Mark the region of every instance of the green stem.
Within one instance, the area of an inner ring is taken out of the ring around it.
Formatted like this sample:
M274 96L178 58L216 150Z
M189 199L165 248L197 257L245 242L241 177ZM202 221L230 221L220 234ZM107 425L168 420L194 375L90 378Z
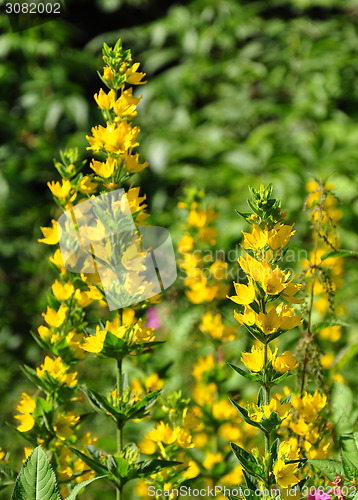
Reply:
M117 407L122 402L123 396L123 382L122 377L123 379L122 366L122 359L117 360ZM121 424L117 424L117 454L119 455L123 448L123 428ZM116 500L122 500L122 494L123 486L120 482L116 491Z
M265 405L270 405L270 388L267 384L266 368L268 359L268 344L264 344L264 360L265 366L264 383ZM271 444L271 432L265 432L265 456L267 457L270 452ZM270 484L270 474L272 466L272 460L270 456L267 465L267 472L266 487L269 488Z

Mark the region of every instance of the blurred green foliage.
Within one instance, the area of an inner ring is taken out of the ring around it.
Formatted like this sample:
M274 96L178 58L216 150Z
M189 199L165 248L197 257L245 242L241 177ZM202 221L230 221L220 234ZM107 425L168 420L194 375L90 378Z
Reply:
M150 166L140 177L140 184L153 214L152 222L170 227L174 240L180 237L182 229L175 204L185 185L190 184L204 189L220 214L219 239L224 249L232 248L238 241L243 224L233 209L243 207L248 185L273 182L276 197L282 199L292 221L296 221L296 247L310 237L307 216L302 210L305 197L305 183L313 176L326 176L333 172L331 179L342 202L343 216L340 229L343 248L357 249L358 203L357 189L358 177L358 0L271 0L267 1L231 0L193 0L182 2L104 0L68 2L66 17L12 34L6 16L0 17L0 132L3 139L0 151L0 390L2 408L6 408L3 419L8 421L25 381L19 375L18 364L38 362L40 353L28 331L40 323L47 288L53 277L47 260L49 249L36 242L41 235L40 228L59 215L45 182L58 178L51 159L65 146L78 145L86 157L86 134L100 119L93 97L100 83L95 70L101 69L100 52L104 41L111 46L120 36L149 78L138 110L142 159L149 160ZM358 276L355 260L347 262L346 286L339 292L353 323L358 317L354 296L358 288ZM10 434L3 445L10 444ZM353 329L350 342L355 343Z

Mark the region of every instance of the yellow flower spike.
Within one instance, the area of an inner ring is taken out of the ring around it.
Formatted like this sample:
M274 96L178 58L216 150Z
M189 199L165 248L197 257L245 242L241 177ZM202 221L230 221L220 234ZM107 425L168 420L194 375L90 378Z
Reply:
M252 303L255 299L255 289L253 283L251 279L249 279L249 281L248 285L240 284L234 282L234 284L236 295L231 297L227 296L227 298L228 298L234 302L241 305L248 305Z
M99 108L103 110L110 109L113 107L115 100L115 93L113 89L108 92L108 94L105 93L102 88L101 88L98 95L97 92L94 96L94 98Z
M40 228L43 234L44 238L40 239L38 239L38 241L49 245L53 245L58 243L61 237L62 233L62 231L61 226L58 226L57 221L53 219L52 220L52 228L44 227Z
M284 353L273 360L273 366L276 371L280 373L285 373L288 371L292 370L298 366L299 364L296 360L292 355L290 351L285 351Z
M59 328L64 322L66 318L66 314L68 310L68 308L63 305L61 305L57 312L53 309L47 305L47 309L46 313L41 313L44 318L47 324L51 327Z
M117 160L109 156L108 157L106 161L107 162L103 162L97 161L93 159L90 165L90 166L95 173L101 177L106 179L110 177L113 173L116 166Z
M286 465L284 461L279 458L276 462L273 471L277 482L281 487L286 488L296 485L300 480L294 475L297 470L298 464L292 464Z
M138 103L142 98L142 96L138 97L139 98L134 98L132 94L133 92L133 87L123 91L124 86L123 85L120 97L115 101L113 105L113 109L119 120L123 120L123 117L132 118L137 115L136 107Z
M55 296L58 300L63 302L67 300L73 295L74 291L74 287L72 283L68 282L65 284L60 283L57 279L52 286L52 290Z
M65 178L62 182L62 186L59 182L52 181L47 183L48 186L54 196L60 199L66 199L71 190L71 184L69 180Z

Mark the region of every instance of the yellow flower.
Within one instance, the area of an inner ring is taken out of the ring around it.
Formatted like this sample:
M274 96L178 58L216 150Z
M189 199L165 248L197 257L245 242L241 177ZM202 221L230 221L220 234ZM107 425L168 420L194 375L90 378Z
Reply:
M22 398L19 404L17 405L16 410L22 414L20 415L15 415L14 419L15 418L20 421L20 425L16 428L21 432L26 432L32 429L35 424L35 420L31 413L35 412L36 406L36 401L28 395L26 393L22 393Z
M116 159L113 158L109 156L108 157L106 161L107 162L103 162L97 161L93 159L90 165L90 167L94 170L96 174L103 178L109 178L113 173L116 166Z
M255 323L256 319L256 315L254 311L248 306L245 306L244 313L240 314L235 311L234 312L234 316L237 321L241 324L245 324L251 326Z
M164 380L160 379L157 373L153 373L152 375L146 378L145 383L145 387L148 392L156 391L161 389L164 384Z
M6 461L4 459L6 454L0 446L0 463L6 463Z
M176 434L170 426L169 424L164 424L164 422L160 421L155 428L146 435L145 434L145 438L149 439L155 442L161 442L165 444L173 444L176 440Z
M64 440L72 434L73 434L73 428L78 422L80 418L79 416L76 416L70 413L66 415L59 415L55 420L53 427L55 431L57 436L62 440Z
M282 248L287 245L290 238L297 231L292 231L293 225L276 224L276 225L269 233L268 239L268 243L272 250L276 250Z
M50 262L51 262L59 269L61 274L64 274L66 271L64 267L64 265L62 255L60 249L57 249L54 254L54 255L49 257Z
M82 193L86 194L90 194L95 192L98 184L92 181L91 177L89 176L84 176L81 180L79 185L79 189Z
M61 357L58 357L54 360L47 355L44 362L41 366L36 368L37 376L42 379L46 372L53 378L57 380L61 385L66 385L70 387L74 386L78 382L76 378L78 372L66 373L68 368L63 362Z
M218 463L222 462L224 459L224 458L221 452L215 453L215 454L208 452L210 453L207 453L206 457L203 463L204 468L208 470Z
M122 87L122 91L120 96L113 105L113 109L117 116L121 119L123 119L123 117L127 117L131 118L137 115L136 106L142 97L134 98L132 94L133 94L133 87L124 91Z
M262 370L264 366L264 351L265 353L264 347L257 346L253 345L251 349L251 353L242 352L242 356L241 360L250 371L254 372L258 372ZM271 350L269 346L267 348L267 356L268 360L272 359L273 355ZM277 347L276 350L277 353Z
M200 209L191 209L187 221L189 226L200 228L204 227L207 221L207 215L205 211Z
M288 415L291 407L290 403L281 404L281 403L277 397L273 397L270 402L269 405L265 405L261 407L266 417L268 419L273 412L277 413L282 420L286 418L287 418Z
M249 255L246 255L245 258L241 257L237 260L245 273L252 277L253 280L261 283L267 274L272 271L271 265L266 261L259 261Z
M276 371L280 373L285 373L288 371L292 370L297 367L299 363L296 360L292 355L290 351L285 351L284 353L273 360L273 366Z
M205 357L199 357L197 362L194 366L192 372L192 374L197 381L202 381L203 379L203 374L210 371L214 370L215 366L215 363L214 358L212 354L209 354Z
M298 411L300 416L307 422L312 423L317 417L319 412L326 406L327 402L327 398L326 394L322 395L316 390L313 395L306 392L305 393L302 399L297 397L292 397L292 406Z
M178 241L178 245L177 249L179 253L184 253L188 252L193 249L194 243L194 238L191 236L187 235L183 235L179 242Z
M332 342L336 342L341 338L342 334L342 327L339 325L334 325L325 328L319 331L319 337L325 340L329 340Z
M266 314L262 312L256 315L256 322L257 326L261 329L264 334L269 335L276 332L280 327L280 318L275 307L272 307Z
M58 226L57 221L53 219L52 220L52 228L44 227L40 228L43 234L44 238L37 240L40 242L51 245L57 244L61 238L62 232L61 226Z
M183 473L184 477L187 479L191 479L197 477L200 473L200 469L194 460L189 460L186 465L187 467Z
M290 308L288 305L284 305L283 307L282 303L277 309L279 310L280 320L280 328L284 330L287 330L295 328L297 326L302 323L303 319L301 314L295 315L294 314L294 308Z
M69 180L65 178L62 182L62 186L59 182L53 182L55 181L49 182L47 184L54 196L60 199L66 199L71 190L71 184Z
M138 85L148 83L145 81L141 81L146 75L146 73L141 73L136 71L139 67L140 63L136 63L126 70L125 74L126 76L127 82L134 85Z
M146 441L140 442L139 441L138 445L140 452L149 455L151 455L156 452L157 446L155 442L149 439L144 440Z
M237 416L237 412L233 405L227 400L221 400L223 401L216 402L213 404L212 409L212 413L215 419L220 420L230 420Z
M299 479L294 475L297 470L298 464L292 464L286 465L284 461L279 458L276 462L273 471L277 482L281 487L285 488L293 486L299 482Z
M303 301L303 299L296 298L295 295L302 287L302 284L290 282L286 285L284 289L281 293L281 295L287 302L297 304L301 304Z
M182 429L178 426L175 430L176 434L176 441L178 445L182 448L187 449L192 448L195 446L192 442L192 437L188 429Z
M113 81L114 77L114 75L113 71L110 66L105 66L103 69L103 78L109 82Z
M47 309L46 313L42 313L42 315L49 326L57 328L61 326L65 320L66 319L66 315L68 308L61 304L61 305L57 312L53 309L47 305Z
M246 233L242 231L244 238L243 244L244 248L249 248L255 250L260 250L265 247L267 243L268 233L267 228L263 229L256 225L253 225L251 233Z
M109 109L113 107L115 97L115 93L113 89L108 92L108 94L105 93L102 88L101 88L98 95L96 94L94 95L94 99L95 99L100 109L104 110Z
M123 161L123 165L127 172L131 173L131 174L139 172L146 168L148 166L148 162L146 161L143 163L139 163L139 154L130 154L127 152L125 152L122 157Z
M139 145L136 141L137 136L140 131L138 127L132 128L130 124L126 120L113 124L107 122L106 128L100 125L91 129L93 137L87 136L86 137L90 145L87 149L91 149L98 152L104 149L111 153L119 154L124 152Z
M60 301L65 301L67 300L73 295L74 291L74 287L72 283L70 282L63 284L56 280L52 286L52 290L56 298Z
M286 282L287 276L277 266L275 270L268 270L263 277L262 286L265 292L270 295L274 295L278 294L283 291L286 286Z
M103 330L100 330L100 328L98 324L96 327L96 334L94 335L88 335L90 336L84 338L83 343L81 346L84 351L95 353L99 353L102 351L104 342L107 334L107 331Z
M252 303L255 299L255 289L253 283L251 279L249 279L249 281L248 285L240 284L234 282L235 292L236 292L236 296L228 297L230 296L226 297L238 304L244 305L248 305Z
M289 426L294 432L295 433L301 436L306 436L309 431L309 425L305 422L303 418L300 417L297 423L291 422L290 422ZM293 406L294 406L293 402L292 405Z
M38 327L38 331L39 335L43 340L48 341L50 340L52 335L50 329L47 327L43 325L41 325Z
M201 324L199 326L200 331L208 334L214 339L218 339L224 342L236 339L235 338L235 327L227 327L223 324L220 312L214 315L211 311L207 311L202 318Z

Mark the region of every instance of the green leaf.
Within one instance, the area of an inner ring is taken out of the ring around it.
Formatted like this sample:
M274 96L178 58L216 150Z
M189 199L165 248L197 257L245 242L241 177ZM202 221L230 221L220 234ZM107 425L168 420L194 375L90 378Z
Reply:
M255 490L260 488L260 485L258 481L254 476L250 475L247 471L243 470L243 475L245 479L247 487L252 490L255 491Z
M339 249L341 250L336 250L327 252L321 256L321 260L324 260L335 257L354 257L358 256L358 252L347 250Z
M70 494L66 499L67 500L73 500L77 498L77 496L81 491L84 487L96 480L103 478L107 476L99 476L101 477L97 477L89 479L80 483L72 490Z
M231 402L240 414L246 423L248 423L251 425L260 429L262 429L260 424L259 423L252 420L250 418L248 415L248 414L247 410L241 407L234 401L230 399Z
M16 481L14 491L11 500L62 500L57 486L55 474L45 453L40 446L35 449L24 463Z
M259 388L257 402L257 406L260 407L266 404L266 394L264 389L262 386Z
M285 398L281 400L280 404L282 405L284 404L291 403L292 398L292 394L289 394L289 395L285 397Z
M111 455L109 455L107 459L107 465L108 471L116 477L121 479L125 479L127 477L130 470L130 466L129 462L122 457L115 457Z
M230 363L227 364L232 368L238 373L247 379L251 381L256 381L254 382L260 381L260 377L257 375L250 373L249 373L238 367Z
M272 444L271 449L272 460L274 461L276 460L278 456L278 452L280 444L280 439L278 438L276 438Z
M89 457L78 450L74 448L70 448L81 460L93 470L99 474L103 475L104 474L108 475L108 469L100 462Z
M233 451L242 466L248 473L261 479L263 479L263 472L260 466L256 462L253 456L242 448L234 443L230 443Z
M337 474L343 476L344 472L342 463L336 460L330 459L308 459L308 462L319 470L325 475L327 476L330 481L334 481Z
M358 470L357 468L352 462L347 455L342 449L340 452L342 458L342 462L345 475L345 478L351 480L358 478Z
M161 391L154 391L145 396L138 402L131 407L126 413L127 419L140 418L146 415L148 411L155 403Z
M155 473L159 472L164 469L169 467L173 467L182 464L182 462L175 461L161 460L156 459L140 462L139 462L137 470L135 477L143 478Z
M313 324L310 329L312 333L316 333L328 327L333 326L351 326L345 322L341 320L337 320L333 318L331 319L327 319L323 321Z
M264 418L261 422L261 427L267 431L268 432L272 432L273 430L277 430L281 423L281 419L277 413L273 412L272 412L269 417L270 418Z
M339 437L343 434L348 434L352 432L355 421L356 415L353 410L352 412L354 400L352 392L347 386L340 384L334 383L332 387L331 402L332 400L332 416L335 427L336 433Z
M91 404L95 410L100 412L105 415L109 413L116 422L121 423L126 420L126 414L119 410L109 403L107 399L96 392L89 389L87 386L83 385L81 388L88 398Z
M358 433L351 433L345 434L340 436L339 441L341 447L345 454L354 465L358 468Z

